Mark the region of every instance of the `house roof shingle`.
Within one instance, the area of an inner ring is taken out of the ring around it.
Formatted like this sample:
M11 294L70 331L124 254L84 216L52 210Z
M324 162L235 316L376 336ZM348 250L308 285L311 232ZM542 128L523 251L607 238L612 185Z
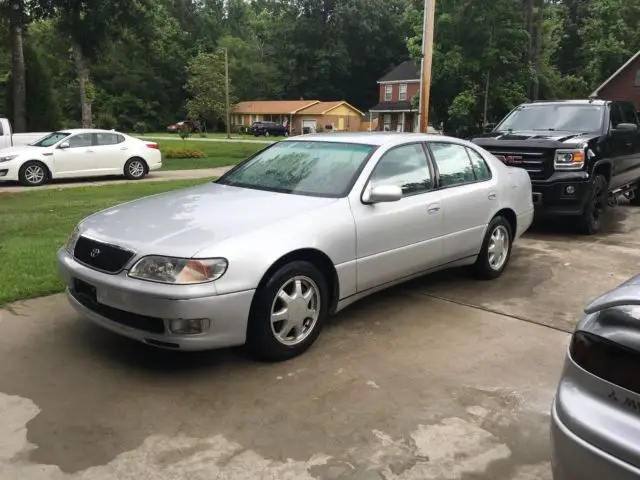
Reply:
M405 61L390 71L385 75L378 80L378 83L393 82L401 81L406 80L411 80L415 81L420 79L420 75L418 67L411 61Z
M593 97L597 97L600 91L622 72L636 61L640 56L640 49L624 64L608 78L590 95Z
M233 113L240 114L292 114L316 104L321 103L317 100L278 100L274 101L249 101L239 102L233 109Z

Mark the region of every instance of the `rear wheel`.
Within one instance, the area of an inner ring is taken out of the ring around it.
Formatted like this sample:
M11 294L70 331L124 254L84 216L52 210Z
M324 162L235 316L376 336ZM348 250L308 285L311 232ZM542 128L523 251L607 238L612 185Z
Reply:
M290 359L303 353L313 344L319 335L328 313L329 299L327 281L321 272L312 264L304 261L296 261L283 266L271 276L264 286L257 291L251 310L247 334L247 346L251 355L258 359L268 361L281 361Z
M512 237L511 227L507 219L501 216L496 216L490 223L487 229L480 253L473 267L475 275L479 278L489 280L497 278L502 274L506 267L510 258L513 240Z
M21 166L19 173L19 180L22 185L27 186L39 186L44 184L48 179L48 170L46 166L40 162L36 161L30 161Z
M124 173L125 177L131 180L137 180L142 179L146 175L147 171L147 166L143 159L137 158L132 158L127 161L124 168Z
M596 233L601 229L603 216L608 204L608 183L604 175L596 174L593 179L591 192L583 213L578 219L578 227L581 232L586 235L592 235Z

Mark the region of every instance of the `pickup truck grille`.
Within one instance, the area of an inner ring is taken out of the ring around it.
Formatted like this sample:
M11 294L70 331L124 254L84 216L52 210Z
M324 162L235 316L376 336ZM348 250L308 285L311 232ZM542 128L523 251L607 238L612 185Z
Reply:
M497 148L488 148L489 151L500 160L507 165L522 168L527 170L532 180L540 180L548 178L553 172L553 158L554 150L526 149L517 149L501 148Z
M92 268L108 273L117 273L123 269L126 264L132 257L134 253L116 246L107 244L82 236L77 241L74 251L74 257L79 261Z

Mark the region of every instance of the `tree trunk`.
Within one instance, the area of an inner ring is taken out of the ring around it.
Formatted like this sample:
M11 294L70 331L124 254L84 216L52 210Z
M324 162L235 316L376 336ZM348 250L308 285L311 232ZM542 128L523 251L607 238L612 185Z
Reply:
M532 95L532 100L538 100L539 96L541 61L541 55L542 33L544 18L544 0L538 0L536 20L536 36L534 58L534 77Z
M483 123L483 128L488 125L488 111L489 99L491 71L489 67L486 74L486 80L484 96ZM491 50L493 37L493 28L489 35L489 40L488 44L489 50Z
M23 27L22 29L24 8L23 0L11 0L11 17L10 21L12 57L12 84L13 106L13 128L15 132L26 132L26 76L23 43Z
M73 42L73 51L74 61L76 69L80 94L81 113L82 121L82 128L92 128L92 102L89 90L90 88L89 68L85 57L80 46L77 42Z

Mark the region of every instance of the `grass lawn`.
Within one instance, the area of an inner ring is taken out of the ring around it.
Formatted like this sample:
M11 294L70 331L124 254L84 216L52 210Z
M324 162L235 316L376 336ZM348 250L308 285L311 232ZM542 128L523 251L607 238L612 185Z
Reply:
M4 259L0 264L0 305L19 300L41 296L62 291L63 287L57 277L55 259L55 255L79 221L90 214L123 202L158 193L203 183L207 180L170 181L43 190L35 192L21 192L0 194L0 256Z
M205 157L192 159L172 159L163 154L163 165L162 170L179 170L222 167L220 166L234 165L245 159L254 153L264 148L269 145L264 144L224 142L206 142L159 140L157 141L161 150L185 148L199 150L205 152Z
M207 138L226 139L227 137L227 133L221 133L194 134L190 138ZM142 138L145 136L174 137L178 139L180 138L178 134L173 134L166 132L155 132L151 133L148 133L141 137L139 134L134 133L130 134L134 136L139 136ZM231 136L232 139L256 139L255 135L248 135L244 134L232 133ZM260 139L260 137L257 138Z

